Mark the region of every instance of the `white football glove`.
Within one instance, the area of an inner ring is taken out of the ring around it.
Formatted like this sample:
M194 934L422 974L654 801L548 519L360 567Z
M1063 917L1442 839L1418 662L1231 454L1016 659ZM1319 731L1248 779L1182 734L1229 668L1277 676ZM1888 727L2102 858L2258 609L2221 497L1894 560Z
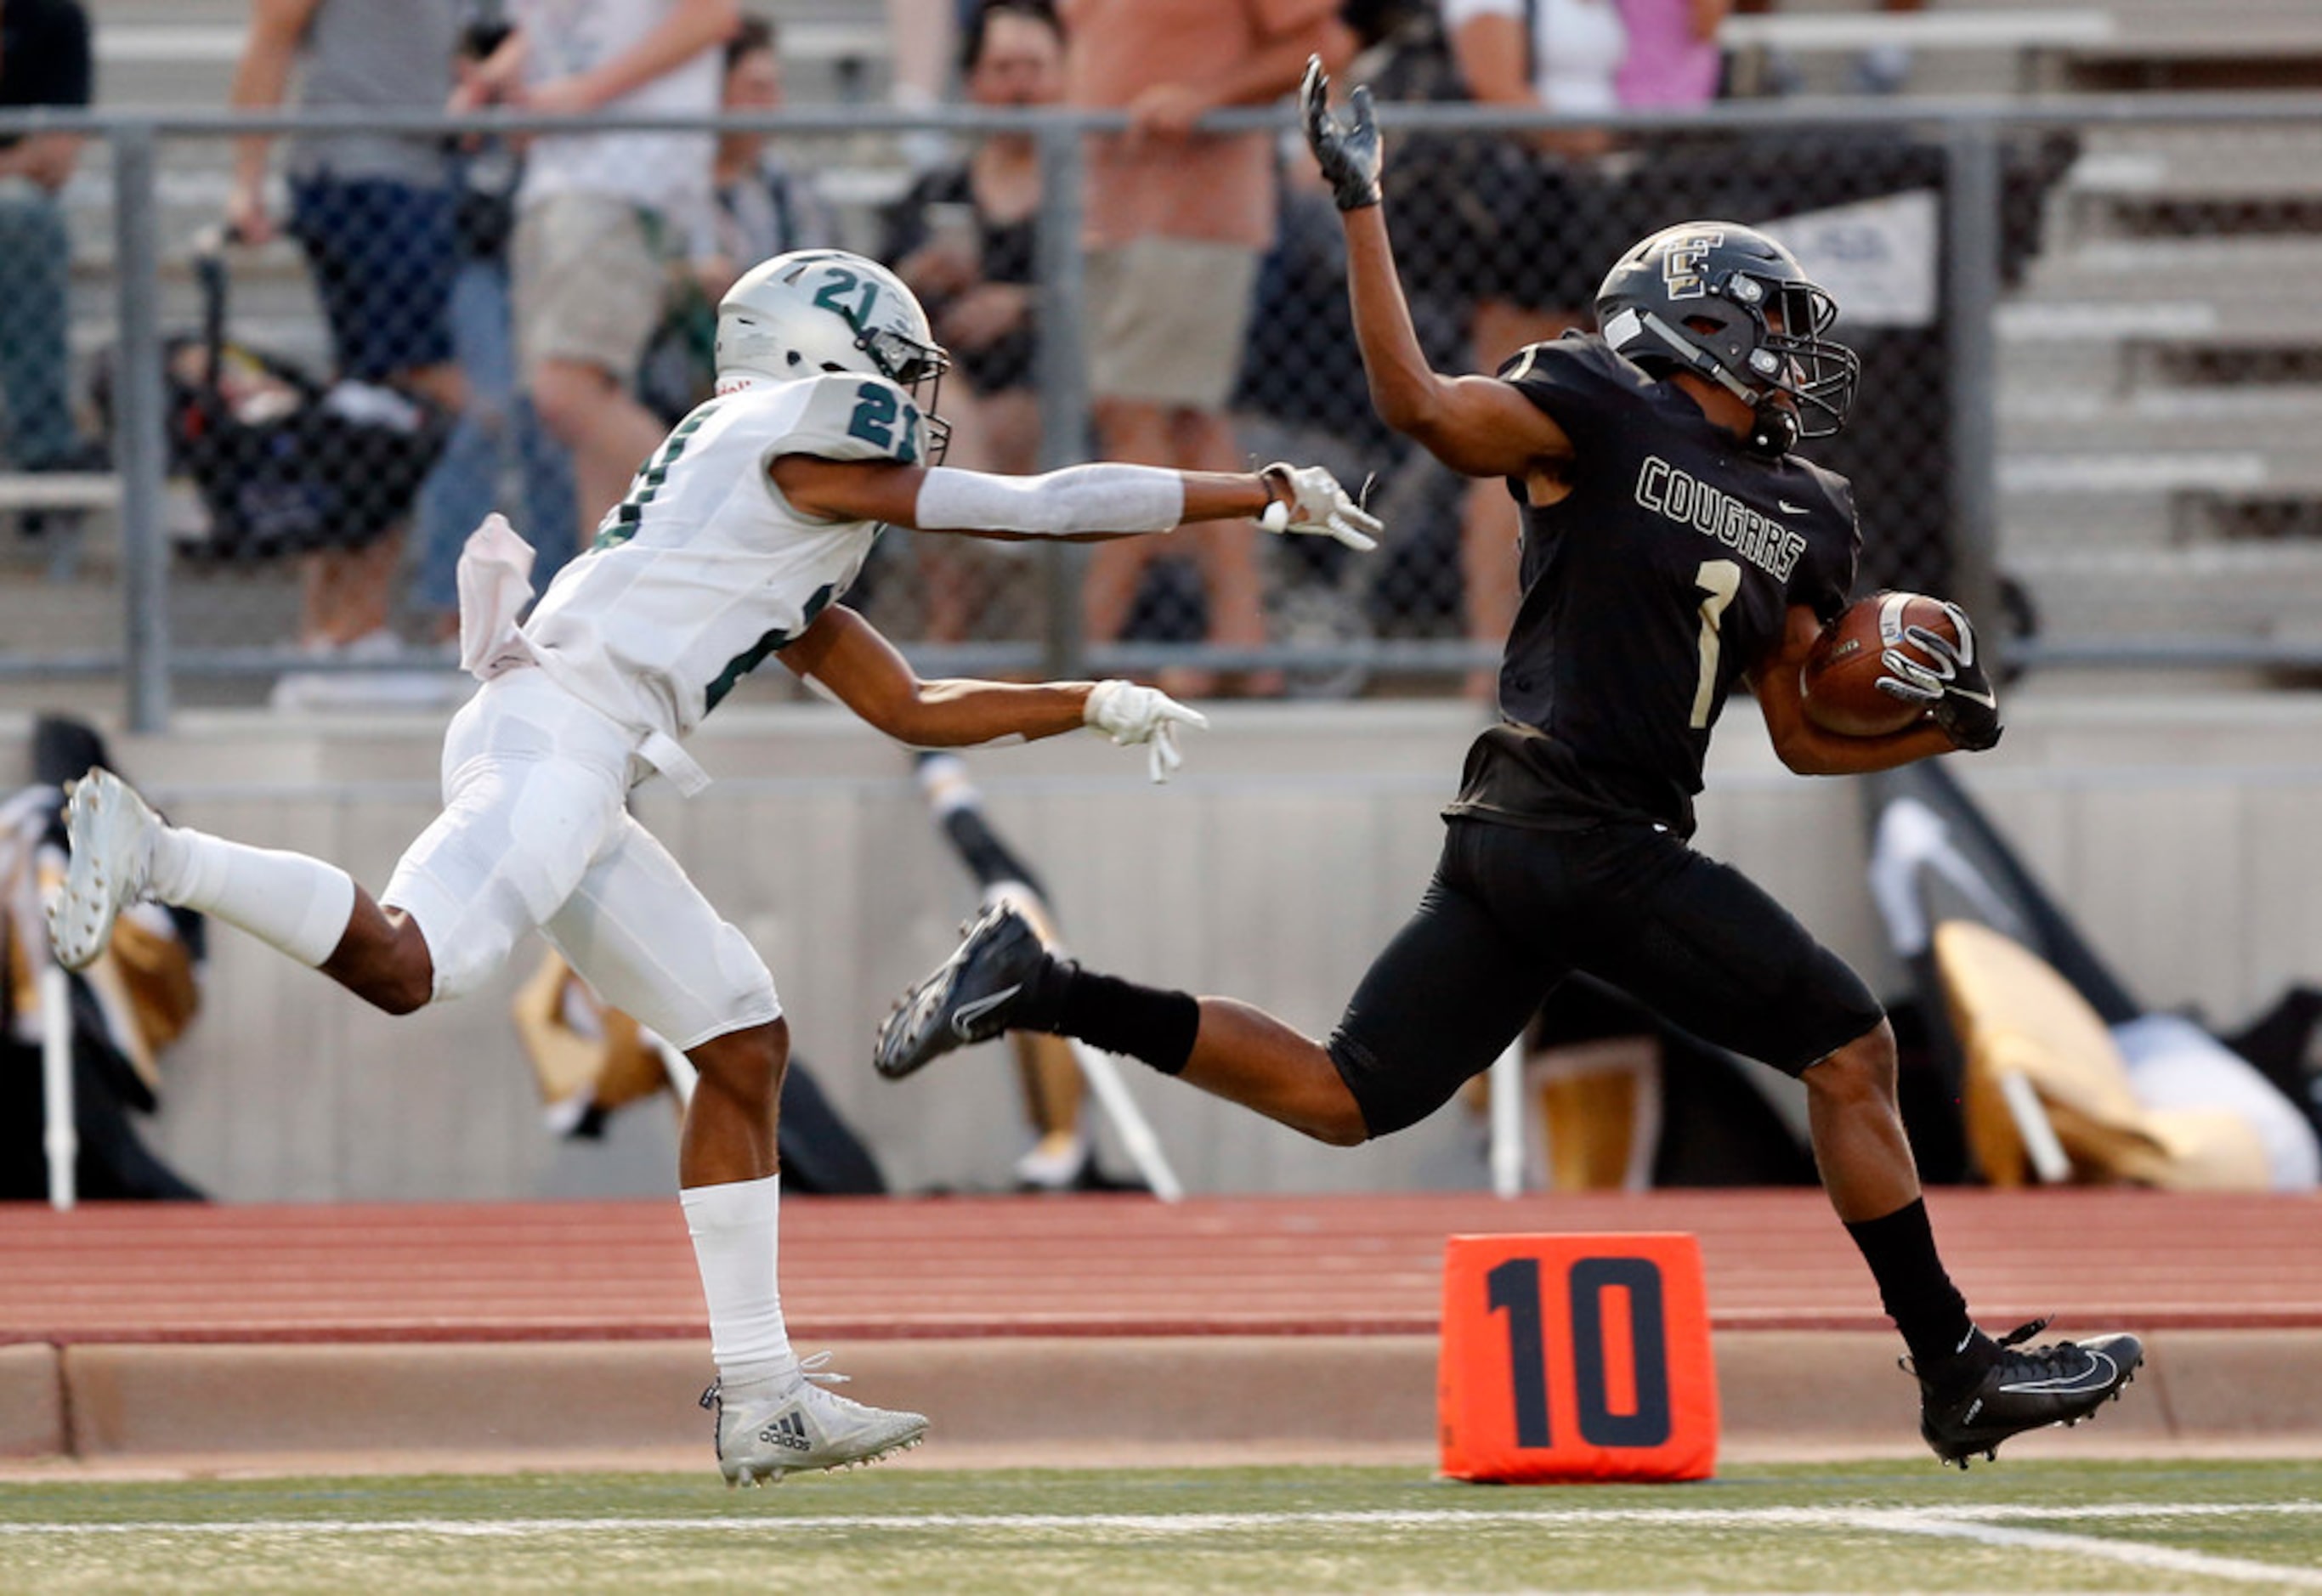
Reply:
M1117 745L1147 744L1149 752L1148 769L1152 781L1164 783L1184 762L1176 745L1176 726L1183 725L1203 730L1209 725L1205 716L1156 689L1117 679L1099 682L1089 694L1083 710L1084 724L1106 734Z
M1290 503L1277 499L1268 505L1258 519L1267 532L1325 535L1358 552L1375 549L1382 524L1348 496L1329 470L1320 466L1299 467L1280 461L1264 467L1259 476L1281 486L1290 495Z

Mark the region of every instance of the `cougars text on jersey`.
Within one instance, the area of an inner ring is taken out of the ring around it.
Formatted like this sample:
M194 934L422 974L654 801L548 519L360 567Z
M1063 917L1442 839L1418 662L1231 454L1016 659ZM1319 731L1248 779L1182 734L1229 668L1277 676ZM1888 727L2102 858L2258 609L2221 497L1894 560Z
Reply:
M1655 454L1644 459L1636 480L1635 499L1640 506L1715 539L1750 562L1787 582L1806 546L1806 538L1751 507L1742 499L1696 477Z

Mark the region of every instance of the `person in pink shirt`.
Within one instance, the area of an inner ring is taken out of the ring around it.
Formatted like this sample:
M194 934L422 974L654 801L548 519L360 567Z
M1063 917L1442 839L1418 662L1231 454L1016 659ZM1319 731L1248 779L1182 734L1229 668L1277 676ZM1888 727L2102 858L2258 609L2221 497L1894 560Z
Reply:
M1628 50L1614 77L1615 96L1623 109L1694 107L1716 99L1722 71L1722 55L1717 41L1718 29L1732 7L1732 0L1618 0L1620 14L1627 35Z

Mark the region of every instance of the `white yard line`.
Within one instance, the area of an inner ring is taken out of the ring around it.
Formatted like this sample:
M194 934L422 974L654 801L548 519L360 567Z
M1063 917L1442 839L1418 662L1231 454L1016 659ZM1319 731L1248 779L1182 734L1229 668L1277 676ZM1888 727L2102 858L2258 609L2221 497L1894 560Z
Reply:
M2145 1569L2197 1574L2212 1579L2262 1584L2279 1589L2322 1589L2322 1571L2261 1563L2175 1548L2034 1529L2016 1528L1940 1515L1897 1512L1864 1512L1857 1520L1862 1527L1889 1533L1916 1534L2114 1562Z
M0 1536L235 1536L267 1533L323 1535L425 1534L457 1538L501 1538L580 1533L739 1532L882 1529L1106 1529L1144 1534L1199 1534L1301 1526L1407 1529L1517 1525L1559 1528L1653 1524L1681 1528L1734 1528L1767 1526L1878 1529L1899 1534L1943 1535L2092 1552L2112 1549L2110 1543L2050 1531L2007 1529L1997 1519L2128 1520L2322 1514L2322 1500L2262 1503L2162 1503L2043 1508L2029 1504L1973 1505L1934 1510L1859 1508L1461 1509L1452 1509L1260 1511L1168 1514L933 1513L767 1515L761 1517L626 1517L481 1519L421 1518L367 1519L278 1518L227 1521L0 1522ZM2322 1573L2243 1563L2295 1584L2322 1586ZM2134 1548L2169 1557L2201 1555L2149 1548ZM2202 1564L2233 1564L2230 1559L2202 1558Z

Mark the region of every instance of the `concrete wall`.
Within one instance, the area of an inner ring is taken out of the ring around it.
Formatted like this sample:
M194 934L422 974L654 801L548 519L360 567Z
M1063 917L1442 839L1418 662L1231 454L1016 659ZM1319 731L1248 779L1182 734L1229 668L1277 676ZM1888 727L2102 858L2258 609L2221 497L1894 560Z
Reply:
M1073 946L1092 963L1152 980L1246 997L1320 1033L1425 882L1475 712L1451 704L1219 707L1175 785L1149 788L1140 756L1086 736L969 756L993 818L1044 870ZM801 1053L901 1188L1002 1186L1025 1138L1009 1054L994 1046L948 1061L904 1086L877 1081L866 1065L870 1033L895 993L944 954L972 901L968 882L928 824L903 756L834 709L773 705L722 710L696 744L718 782L690 804L662 789L641 795L639 811L770 960ZM1955 766L2143 999L2237 1022L2292 980L2321 976L2322 699L2303 696L2085 700L2025 693L2001 752ZM236 1200L507 1197L667 1190L675 1145L667 1119L651 1106L621 1116L606 1145L558 1144L545 1135L506 1007L534 952L480 997L399 1021L379 1017L244 936L218 929L204 1017L174 1058L154 1144L199 1184ZM180 821L334 858L375 888L433 812L437 723L423 719L347 727L242 715L187 716L167 740L123 740L116 755ZM1776 766L1742 702L1717 751L1698 844L1749 871L1885 989L1894 977L1862 881L1862 824L1851 784L1796 780ZM1225 1192L1482 1185L1481 1126L1457 1108L1385 1145L1351 1153L1324 1150L1131 1066L1130 1081L1190 1188Z

